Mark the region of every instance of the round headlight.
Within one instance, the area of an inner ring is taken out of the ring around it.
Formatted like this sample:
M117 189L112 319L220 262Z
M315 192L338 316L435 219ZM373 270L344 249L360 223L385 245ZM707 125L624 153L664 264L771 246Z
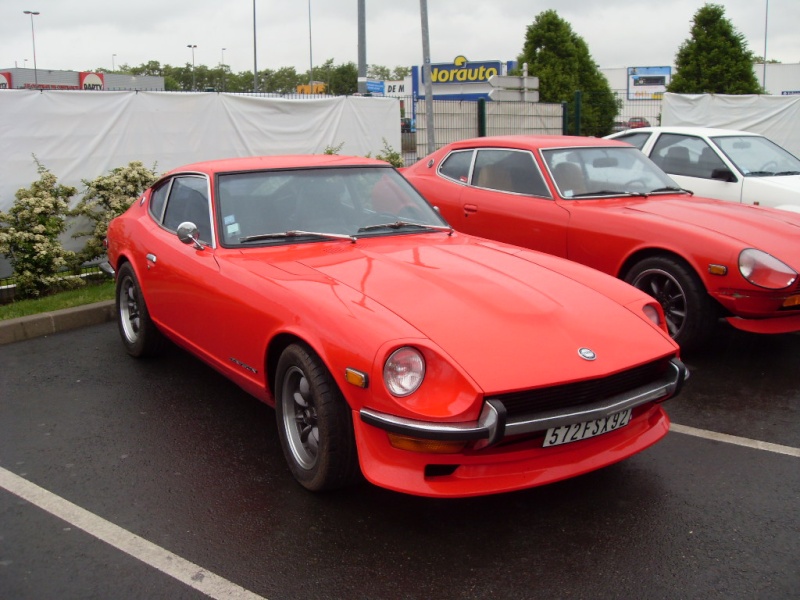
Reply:
M769 289L782 289L788 287L794 283L797 277L797 272L786 264L772 256L760 250L750 248L742 251L739 256L739 271L745 279L756 286Z
M410 347L402 347L392 353L385 363L383 372L385 384L392 395L400 397L409 395L416 391L421 385L425 375L425 359L419 351Z

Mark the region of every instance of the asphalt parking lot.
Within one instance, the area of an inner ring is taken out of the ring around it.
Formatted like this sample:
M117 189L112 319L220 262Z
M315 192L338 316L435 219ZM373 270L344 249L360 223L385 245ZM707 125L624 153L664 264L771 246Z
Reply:
M757 337L722 328L710 349L685 359L693 374L682 395L666 404L674 428L664 441L627 461L576 479L516 493L481 498L443 501L400 495L365 484L332 494L311 495L293 481L280 453L273 412L182 351L172 347L158 360L137 361L124 354L112 322L0 345L0 598L331 598L797 598L800 581L800 386L796 373L800 336Z

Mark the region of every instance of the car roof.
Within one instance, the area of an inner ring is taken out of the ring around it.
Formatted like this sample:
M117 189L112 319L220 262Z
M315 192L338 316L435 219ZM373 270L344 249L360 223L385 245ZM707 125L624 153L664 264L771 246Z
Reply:
M508 135L506 136L492 136L468 139L451 143L447 148L452 149L469 148L477 146L486 147L504 147L533 149L534 148L549 148L599 146L619 146L628 147L629 145L622 142L601 138L577 136L547 135Z
M764 137L759 134L751 132L720 128L713 128L693 126L651 126L631 129L613 135L616 137L621 134L634 133L642 133L653 132L670 133L692 135L700 135L710 137L737 135L735 136L751 136Z
M171 169L167 174L172 174L178 172L198 172L210 174L224 172L256 171L274 169L339 167L362 166L380 166L389 167L387 162L363 157L321 154L317 155L289 155L259 156L221 159L198 162Z

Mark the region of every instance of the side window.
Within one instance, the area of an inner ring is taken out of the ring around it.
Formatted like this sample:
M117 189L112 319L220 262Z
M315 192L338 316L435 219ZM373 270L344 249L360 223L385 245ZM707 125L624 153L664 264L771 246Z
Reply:
M164 216L163 224L165 228L174 231L181 223L189 221L196 225L200 233L200 240L207 243L211 243L211 227L209 205L207 195L207 182L204 177L190 176L181 176L173 179Z
M533 157L529 152L523 151L499 149L482 149L477 152L472 179L472 184L477 187L520 194L550 197L549 191L538 167Z
M447 156L441 164L439 168L439 174L450 179L463 183L467 183L468 181L473 152L472 150L467 150L463 151L456 151Z
M629 144L641 150L651 135L650 133L631 133L615 137L615 140L624 142Z
M698 137L673 134L663 134L654 146L651 159L665 171L670 174L711 179L711 174L714 169L724 168L724 164L719 157L706 141Z
M163 218L164 208L166 199L170 185L170 181L167 181L152 192L149 204L149 210L152 216L160 223Z

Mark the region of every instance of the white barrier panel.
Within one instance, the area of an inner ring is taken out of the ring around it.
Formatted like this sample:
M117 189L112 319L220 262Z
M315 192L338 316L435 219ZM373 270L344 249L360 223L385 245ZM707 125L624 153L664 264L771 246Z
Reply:
M329 147L341 147L339 154L376 155L384 150L384 140L393 149L400 153L401 143L399 100L392 98L362 97L338 97L315 99L289 99L215 93L125 92L2 90L0 97L0 210L7 211L14 201L14 193L38 179L37 169L33 156L58 178L60 184L75 186L82 193L82 180L89 180L137 160L161 173L184 164L210 159L258 155L297 154L321 154Z
M747 131L763 135L788 150L796 156L800 157L800 95L751 95L681 94L665 93L663 99L662 125L667 126L687 126L712 127Z

